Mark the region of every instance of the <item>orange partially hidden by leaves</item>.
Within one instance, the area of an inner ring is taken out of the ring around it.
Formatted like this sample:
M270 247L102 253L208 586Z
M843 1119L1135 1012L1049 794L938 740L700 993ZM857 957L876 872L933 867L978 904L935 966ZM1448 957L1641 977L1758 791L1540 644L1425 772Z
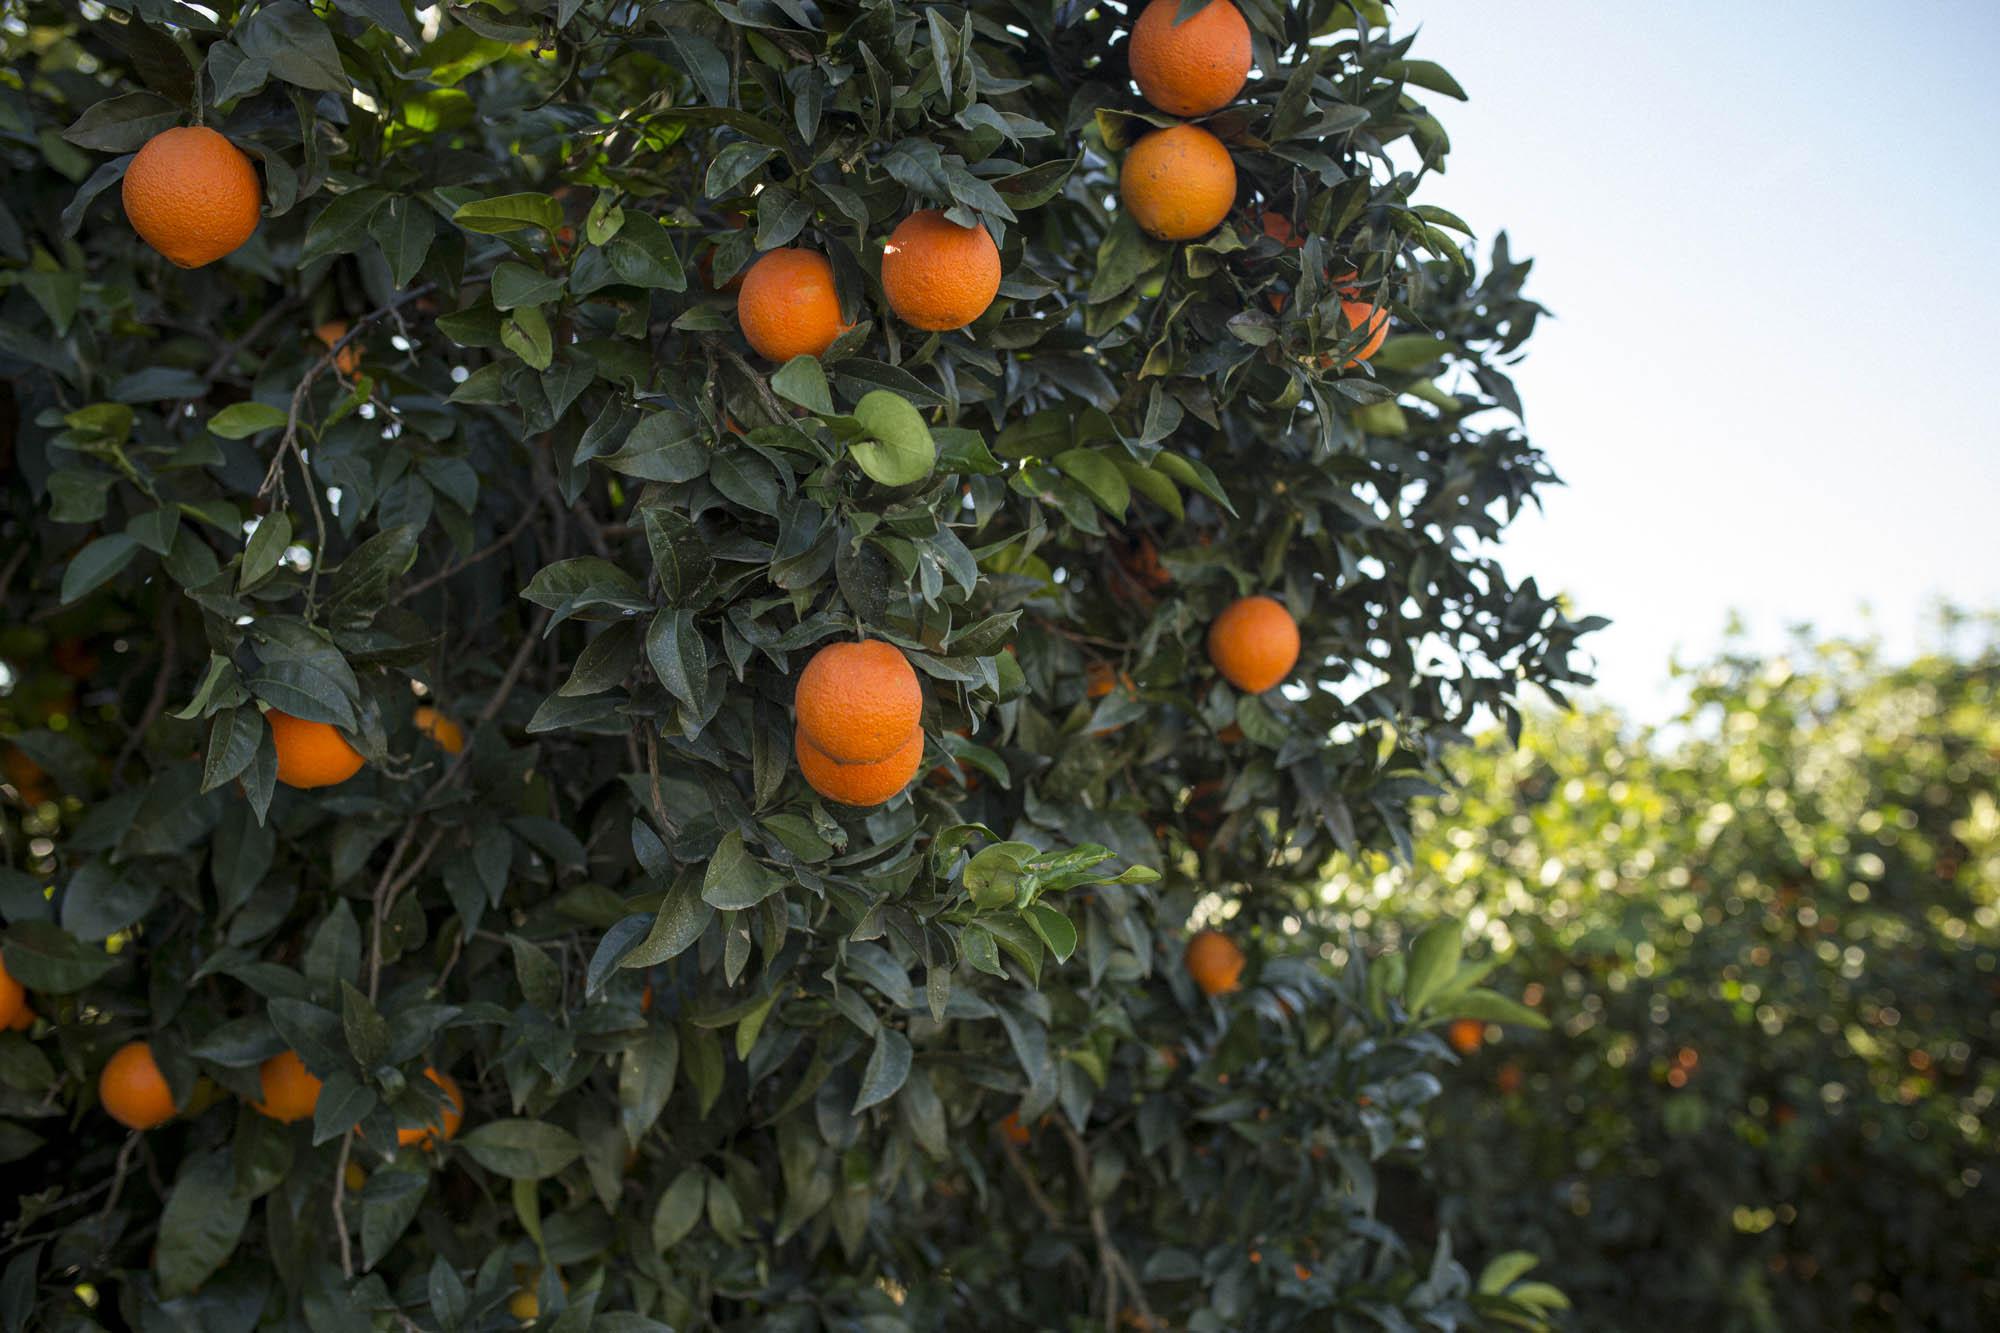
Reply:
M1234 164L1227 148L1212 133L1193 125L1177 125L1148 134L1127 151L1120 172L1121 199L1139 227L1159 240L1186 240L1204 236L1221 223L1234 202L1237 184Z
M435 1147L435 1135L439 1134L448 1141L455 1136L463 1121L465 1101L461 1088L451 1076L428 1066L424 1072L426 1077L444 1091L447 1101L438 1113L441 1118L419 1127L404 1127L397 1130L397 1144L404 1146L416 1145L427 1152Z
M259 1113L280 1122L292 1123L312 1115L320 1095L323 1081L311 1074L296 1051L287 1050L265 1060L260 1067L262 1099L252 1104Z
M1097 700L1107 696L1117 689L1129 694L1136 692L1136 686L1130 674L1114 670L1109 662L1095 658L1086 664L1085 674L1087 699Z
M32 1023L32 1014L28 1009L25 988L7 972L4 961L4 957L0 957L0 1028L13 1029L24 1014Z
M1252 694L1263 693L1279 683L1291 672L1299 655L1301 642L1296 622L1284 606L1269 596L1255 595L1234 601L1212 624L1207 640L1208 653L1217 670L1236 688Z
M352 378L360 368L362 356L358 343L350 342L335 355L333 365L342 376ZM331 349L347 334L350 327L346 320L334 319L322 323L315 328L314 335L323 346Z
M413 712L412 720L417 730L435 743L449 754L456 755L463 751L465 743L465 734L461 724L430 706L418 706Z
M24 1032L31 1030L38 1016L32 1008L24 1002L14 1016L5 1026L6 1030Z
M363 760L337 729L326 723L304 720L273 709L266 714L277 756L277 779L294 788L315 788L338 784L352 777L363 766Z
M57 641L51 649L51 661L62 673L77 681L88 681L96 677L100 664L99 657L91 648L87 640L76 636L70 636Z
M1341 303L1342 318L1346 333L1366 329L1367 337L1344 363L1344 368L1352 368L1373 357L1385 342L1388 332L1389 313L1386 308L1377 307L1365 300L1343 299ZM1330 364L1332 357L1322 358L1322 365Z
M1477 1019L1461 1018L1451 1022L1447 1029L1447 1039L1452 1048L1461 1054L1471 1054L1477 1051L1483 1043L1485 1025Z
M806 781L822 796L841 804L859 807L875 806L893 798L911 782L923 760L924 738L921 727L913 729L903 747L885 759L874 763L842 764L829 757L812 742L802 728L795 732L795 755Z
M171 1092L147 1043L134 1040L113 1053L100 1074L98 1089L101 1104L109 1115L130 1129L147 1130L167 1122L176 1112Z
M1285 215L1271 210L1267 210L1262 213L1260 221L1263 234L1288 248L1295 249L1302 248L1305 243L1305 236L1299 234Z
M780 365L798 355L820 356L850 326L842 320L832 266L822 254L798 248L784 248L765 253L748 268L738 295L737 314L743 334L756 353Z
M1217 930L1204 929L1191 938L1184 953L1184 965L1191 979L1209 997L1239 990L1241 973L1245 964L1245 956L1235 942Z
M884 640L867 640L826 645L815 653L800 675L794 692L798 726L822 755L839 764L874 764L903 751L920 720L924 696L916 674L903 652Z
M1183 20L1179 19L1181 0L1151 0L1134 25L1129 39L1128 56L1131 72L1145 98L1155 107L1176 116L1201 116L1227 106L1244 86L1252 63L1251 32L1240 11L1228 0L1215 0Z
M258 225L262 194L251 160L222 134L205 127L178 127L164 130L150 138L128 165L121 189L128 220L142 239L176 265L185 268L198 268L232 253L248 240Z
M1017 1111L1010 1110L999 1123L998 1129L1005 1141L1016 1147L1026 1146L1030 1142L1031 1132L1021 1121Z
M985 226L961 227L939 210L923 210L906 217L891 234L883 253L880 278L890 307L900 319L927 332L959 329L979 318L995 300L1002 277L1001 255Z

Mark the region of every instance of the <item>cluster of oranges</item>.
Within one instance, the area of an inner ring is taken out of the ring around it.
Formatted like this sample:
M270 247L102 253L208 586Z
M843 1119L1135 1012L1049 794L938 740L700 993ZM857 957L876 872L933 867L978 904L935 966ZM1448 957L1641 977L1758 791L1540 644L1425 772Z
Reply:
M171 1120L180 1110L148 1042L136 1039L118 1048L104 1064L98 1080L99 1100L107 1114L131 1130L151 1130ZM274 1121L290 1124L314 1115L323 1085L295 1051L285 1050L264 1061L259 1070L261 1097L251 1103L254 1110ZM439 1138L453 1139L463 1122L466 1103L463 1090L452 1076L427 1067L424 1075L445 1095L435 1120L397 1129L397 1145L431 1151Z
M1003 273L996 243L984 226L963 226L950 220L943 211L932 209L911 213L892 231L882 254L881 281L885 297L897 317L920 331L941 332L964 328L985 313L997 295ZM769 251L752 263L736 288L738 323L751 347L770 362L783 363L799 355L820 356L852 325L842 317L832 264L819 252L792 247Z
M277 758L277 779L285 785L305 789L337 785L356 775L365 761L336 727L324 722L302 719L273 708L265 713ZM413 710L412 721L417 730L452 756L458 755L465 746L465 732L458 722L426 704Z
M878 639L829 645L817 651L798 678L794 699L796 713L795 756L808 783L823 797L850 806L874 806L895 797L913 780L923 758L922 688L907 658L894 646Z
M1144 97L1158 110L1180 117L1202 117L1227 107L1246 83L1253 62L1249 24L1230 0L1214 0L1182 21L1179 0L1151 0L1133 26L1128 45L1128 65ZM1185 123L1147 133L1127 151L1120 172L1120 198L1138 226L1149 235L1168 241L1196 240L1219 227L1234 204L1238 186L1234 163L1227 147L1208 129ZM1332 279L1341 296L1342 317L1351 330L1367 330L1361 344L1344 364L1349 368L1374 355L1387 335L1387 311L1361 299L1355 272ZM1266 234L1291 249L1305 244L1282 214L1266 211L1261 221Z

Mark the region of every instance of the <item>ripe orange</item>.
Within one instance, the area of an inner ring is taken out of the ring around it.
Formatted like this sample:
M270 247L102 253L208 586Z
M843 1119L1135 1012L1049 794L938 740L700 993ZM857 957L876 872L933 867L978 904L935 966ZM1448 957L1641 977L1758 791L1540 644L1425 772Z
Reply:
M1447 1028L1447 1039L1452 1048L1461 1054L1469 1055L1477 1051L1483 1043L1485 1025L1477 1019L1461 1018L1451 1022Z
M23 1014L29 1014L25 988L9 974L5 966L4 957L0 957L0 1028L13 1028ZM33 1021L30 1013L29 1022Z
M148 140L129 164L122 185L123 204L129 221L142 239L180 268L197 268L228 255L245 243L258 227L262 197L256 173L248 157L219 132L202 126L165 129Z
M146 1041L133 1041L115 1051L101 1071L98 1087L100 1102L107 1113L131 1130L147 1130L164 1123L176 1113L171 1092Z
M32 1028L38 1017L34 1010L24 1001L20 1006L14 1017L4 1026L10 1031L26 1032Z
M795 755L803 775L817 793L838 803L860 807L879 805L900 793L914 777L922 761L925 740L921 727L914 728L903 746L887 758L876 763L842 764L830 758L809 739L803 728L795 732Z
M326 723L303 720L273 709L266 713L277 755L277 779L294 788L315 788L343 783L361 769L363 760L336 728Z
M30 807L39 806L50 798L49 775L25 751L10 745L0 759L0 774L17 792L22 803Z
M1297 232L1284 214L1267 210L1262 215L1260 220L1263 233L1268 237L1291 249L1303 248L1306 238Z
M1162 240L1186 240L1204 236L1221 223L1235 200L1237 182L1234 164L1227 148L1212 133L1193 125L1177 125L1148 134L1128 150L1120 170L1120 196L1141 229Z
M890 307L899 318L920 329L932 331L959 329L979 318L995 300L1002 277L1001 257L991 236L984 226L963 227L947 218L941 210L923 210L906 217L893 231L882 254L881 281Z
M361 349L357 342L351 342L336 354L333 365L341 376L351 378L359 371L362 357ZM333 319L322 323L315 328L314 335L323 346L331 348L346 335L350 327L347 321L342 319Z
M428 1066L424 1072L426 1077L446 1093L447 1102L438 1112L439 1120L428 1122L422 1126L398 1128L397 1143L403 1146L415 1145L428 1152L435 1147L435 1135L440 1133L447 1141L455 1136L463 1121L465 1101L461 1088L451 1076Z
M427 737L449 754L456 755L463 751L465 743L464 730L459 723L430 706L418 706L412 713L412 721L419 732Z
M1085 666L1086 698L1094 700L1103 698L1117 689L1129 694L1136 692L1136 686L1129 674L1115 671L1109 662L1095 658Z
M781 364L798 355L820 356L850 326L842 320L832 267L824 255L798 248L784 248L765 253L748 268L738 296L737 315L744 337L759 355Z
M798 678L794 701L800 730L826 758L840 764L869 764L881 762L905 748L920 719L924 695L914 670L899 649L883 640L830 644L817 651Z
M287 1050L264 1061L259 1069L263 1099L253 1103L253 1109L270 1118L286 1123L295 1122L313 1114L321 1091L322 1081L311 1073L295 1051Z
M1030 1142L1031 1132L1019 1119L1018 1111L1010 1110L999 1123L998 1129L1005 1141L1016 1147L1026 1146Z
M1191 978L1205 994L1212 996L1236 991L1240 985L1240 976L1245 964L1245 956L1239 946L1221 932L1206 928L1191 938L1184 952L1184 965Z
M1255 595L1234 601L1213 623L1206 642L1212 663L1231 684L1248 693L1262 693L1282 681L1295 665L1300 651L1300 638L1296 623L1286 609L1272 597Z
M1252 61L1250 29L1238 8L1227 0L1214 0L1188 18L1177 22L1181 0L1151 0L1132 28L1128 50L1129 65L1143 95L1156 108L1177 116L1201 116L1225 107L1235 98L1247 79Z
M1519 1091L1522 1083L1522 1072L1517 1064L1510 1062L1501 1067L1496 1076L1496 1087L1505 1095L1512 1095Z
M1352 368L1371 358L1382 346L1388 334L1388 309L1376 307L1368 300L1342 299L1341 307L1344 332L1366 329L1369 335L1344 363L1344 368ZM1323 367L1331 362L1331 356L1320 359ZM1344 287L1343 292L1355 290Z

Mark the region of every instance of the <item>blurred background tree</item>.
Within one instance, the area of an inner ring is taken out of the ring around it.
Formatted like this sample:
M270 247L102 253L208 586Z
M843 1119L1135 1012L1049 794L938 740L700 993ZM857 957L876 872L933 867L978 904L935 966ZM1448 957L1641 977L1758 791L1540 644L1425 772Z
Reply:
M1463 1060L1437 1110L1439 1170L1455 1193L1449 1224L1493 1243L1526 1244L1560 1266L1583 1328L1736 1330L1992 1328L2000 1309L2000 1112L2000 639L1994 619L1951 615L1942 630L1955 649L1904 664L1886 662L1871 643L1800 638L1782 657L1727 656L1686 674L1687 708L1670 726L1635 730L1604 711L1531 720L1519 750L1496 738L1453 763L1465 783L1418 816L1416 870L1336 875L1334 917L1370 926L1384 917L1464 916L1507 961L1488 983L1541 1009L1555 1024L1545 1036L1495 1028L1459 1032Z

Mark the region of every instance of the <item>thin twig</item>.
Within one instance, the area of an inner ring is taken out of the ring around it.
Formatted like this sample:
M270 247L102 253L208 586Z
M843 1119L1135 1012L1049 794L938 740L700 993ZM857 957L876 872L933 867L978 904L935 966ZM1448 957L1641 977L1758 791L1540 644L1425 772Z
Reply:
M1048 1221L1052 1229L1059 1231L1067 1229L1067 1225L1061 1213L1029 1172L1017 1146L1003 1137L1001 1147L1010 1168L1018 1179L1031 1200Z
M1108 1329L1116 1329L1119 1285L1123 1286L1132 1298L1148 1328L1153 1325L1153 1315L1141 1286L1128 1263L1113 1241L1102 1207L1090 1196L1092 1165L1087 1147L1063 1115L1056 1115L1053 1120L1069 1144L1080 1186L1089 1202L1089 1215L1106 1281L1107 1296L1106 1325Z
M344 1211L346 1176L355 1131L350 1127L344 1135L336 1164L332 1202L333 1217L340 1250L343 1273L350 1281L354 1275L350 1240Z
M502 551L514 542L528 526L536 511L531 507L525 510L512 528L488 545L471 555L419 580L402 591L394 601L400 603L447 579L452 577Z
M4 567L0 567L0 601L4 599L13 576L25 561L28 554L29 544L24 538L16 548Z
M98 1217L100 1261L109 1248L109 1219L115 1209L122 1191L123 1181L129 1171L131 1158L141 1142L141 1131L130 1132L116 1159L109 1195Z
M143 738L163 710L177 657L177 638L174 614L177 591L162 583L159 587L160 605L157 618L161 660L148 701L136 725L129 734L114 761L112 772L114 782L121 782L125 765L143 742Z

